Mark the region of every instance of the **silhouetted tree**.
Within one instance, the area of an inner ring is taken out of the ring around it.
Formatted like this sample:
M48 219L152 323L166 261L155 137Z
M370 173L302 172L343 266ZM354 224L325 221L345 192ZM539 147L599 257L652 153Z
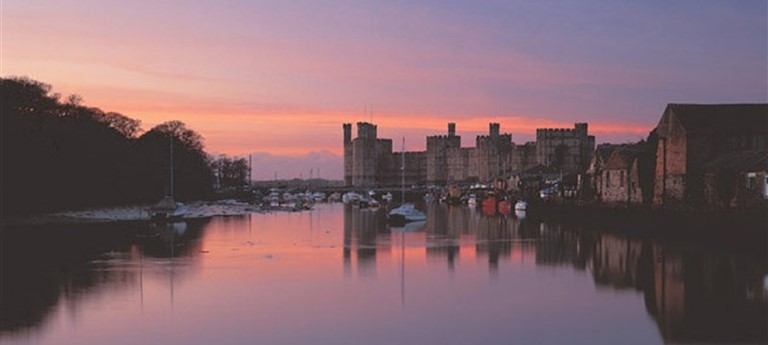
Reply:
M170 145L173 144L173 155L174 189L176 197L182 199L195 199L208 197L212 191L212 171L205 152L202 138L198 133L186 128L185 124L179 121L169 121L156 126L138 138L136 144L139 151L149 159L154 168L149 180L155 187L157 191L155 195L159 197L169 192L169 183Z
M225 155L222 155L217 158L211 160L211 167L215 175L218 179L218 183L221 188L234 187L240 187L247 184L248 173L249 165L245 158L231 158Z
M182 122L172 121L157 127L143 140L135 138L141 131L140 122L125 115L84 106L81 96L69 96L65 102L60 101L61 95L51 93L50 85L22 77L0 78L0 119L2 147L2 182L0 186L3 214L154 200L163 194L167 179L168 140L162 140L164 135L173 135L178 159L177 172L179 189L184 191L181 195L190 198L204 197L206 192L211 189L211 174L203 147L202 136L186 128Z

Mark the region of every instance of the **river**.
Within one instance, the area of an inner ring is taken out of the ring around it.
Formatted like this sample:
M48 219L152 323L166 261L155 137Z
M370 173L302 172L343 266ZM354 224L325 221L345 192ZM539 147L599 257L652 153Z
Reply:
M546 217L487 216L466 207L426 205L427 223L414 229L388 228L384 210L362 210L341 204L319 204L313 211L258 214L193 220L168 226L152 227L143 223L81 224L7 227L2 234L2 303L0 310L0 344L391 344L586 344L765 343L768 310L767 267L764 250L741 251L688 241L671 241L622 235L621 229L592 229L547 221Z

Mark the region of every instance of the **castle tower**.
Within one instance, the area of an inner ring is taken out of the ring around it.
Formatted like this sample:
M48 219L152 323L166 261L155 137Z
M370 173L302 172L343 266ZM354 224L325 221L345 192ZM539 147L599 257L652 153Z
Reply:
M358 187L369 188L375 186L377 161L377 126L373 124L365 122L357 122L357 137L352 142L352 174L351 185Z
M343 141L344 153L344 185L348 187L352 185L353 165L353 158L352 154L353 152L351 135L352 135L352 123L343 123L343 131L344 137Z
M450 137L454 137L455 135L456 124L451 122L452 123L448 123L448 136Z
M494 139L497 138L498 138L500 131L500 124L498 123L490 123L489 126L489 131L490 137Z

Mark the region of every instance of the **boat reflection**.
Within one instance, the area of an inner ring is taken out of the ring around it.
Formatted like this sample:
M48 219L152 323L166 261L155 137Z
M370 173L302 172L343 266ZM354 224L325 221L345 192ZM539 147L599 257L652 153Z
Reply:
M765 326L768 322L768 287L764 286L768 271L765 253L739 253L689 244L684 246L644 239L633 238L614 233L602 233L522 216L489 216L470 208L450 207L432 204L427 206L427 220L423 227L426 234L424 249L428 257L446 259L448 270L454 270L462 250L471 249L467 244L474 244L475 257L485 257L492 276L498 274L500 265L515 264L515 260L530 260L537 266L569 266L589 272L599 289L634 290L644 294L646 309L656 322L664 339L673 342L761 342L766 340ZM389 239L375 214L361 215L358 210L348 209L345 213L345 238L364 238L367 251L388 250ZM365 264L375 267L374 260Z
M196 300L206 302L195 306L236 308L257 296L259 302L242 309L238 317L254 317L275 298L291 312L282 316L302 316L310 309L323 314L339 305L351 320L372 309L393 319L421 308L438 308L454 302L457 311L475 307L491 320L528 316L518 310L561 312L568 307L569 299L581 299L573 303L611 305L618 291L635 292L629 296L650 328L656 327L666 343L765 342L768 306L765 278L768 272L765 250L731 250L690 240L674 242L634 237L549 221L533 215L483 215L481 210L432 204L425 206L427 221L406 229L388 228L385 211L324 204L311 213L287 213L215 218L149 229L145 224L83 224L6 229L0 247L2 275L0 319L0 341L25 334L44 335L54 339L69 330L55 327L81 318L93 305L103 306L114 300L138 307L139 293L142 306L162 303L163 309L147 308L147 314L133 315L137 320L163 317L173 306L175 289L178 305L190 309ZM531 300L531 306L516 305L515 310L481 310L485 289L494 287L512 290L508 295L491 295L492 303L517 298ZM205 325L219 336L237 325L217 323L216 317L194 312L194 325ZM384 295L394 293L399 279L401 303L405 304L408 287L408 309L392 311ZM268 323L274 316L264 311L261 333L291 322ZM559 276L564 285L539 284L538 278ZM590 283L572 297L567 293L585 280ZM175 313L179 326L191 320L183 313ZM359 303L344 303L348 298L357 298L366 306L355 309ZM555 294L569 295L555 302L550 297ZM230 315L228 311L213 311L211 315ZM217 304L221 298L230 298L230 303ZM524 297L513 293L531 290ZM450 309L429 311L438 314Z

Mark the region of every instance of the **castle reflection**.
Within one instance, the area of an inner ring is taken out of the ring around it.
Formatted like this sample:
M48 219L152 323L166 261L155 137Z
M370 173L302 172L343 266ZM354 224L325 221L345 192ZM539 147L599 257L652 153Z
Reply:
M175 287L181 302L211 298L209 307L218 307L219 290L237 286L229 293L243 293L237 297L247 301L260 285L268 287L274 279L286 279L288 287L296 286L295 279L307 283L307 289L295 289L297 300L314 291L309 287L319 280L338 283L336 272L351 277L364 279L366 284L329 284L334 287L354 285L344 292L367 297L369 290L388 291L385 275L408 260L412 272L427 273L437 287L459 277L483 277L486 266L494 283L520 271L534 278L542 267L548 276L578 271L576 282L590 276L598 290L593 300L611 299L604 291L637 291L632 303L644 301L646 310L667 343L765 342L768 306L765 281L768 270L765 250L733 250L686 240L674 242L628 236L549 221L542 217L488 216L466 207L426 205L427 223L415 233L394 235L386 223L386 211L354 208L350 206L327 205L309 213L283 213L193 221L181 226L150 229L140 224L100 224L68 225L5 229L0 246L2 277L0 281L0 338L43 333L86 314L93 305L109 309L111 301L126 301L132 308L141 303L159 303L173 308ZM570 286L541 286L541 294L526 296L546 304L548 293L569 293ZM416 291L442 292L447 301L463 297L443 291L428 290L416 284L422 277L407 275ZM474 281L462 281L462 292L478 295L481 291L472 289ZM168 310L151 308L137 319ZM428 261L420 261L421 252ZM291 307L300 310L306 304ZM339 244L344 244L339 258ZM335 296L344 301L347 295Z
M498 274L500 264L514 264L513 256L535 260L537 266L570 266L580 270L588 270L598 287L618 290L631 289L643 293L647 312L654 318L664 339L670 342L763 342L768 340L766 328L768 324L768 289L765 285L768 269L765 253L738 253L696 245L678 245L647 239L633 238L614 233L597 232L534 218L520 219L514 216L488 216L467 207L451 207L443 205L426 205L427 213L425 252L429 258L445 260L447 269L453 271L459 260L463 243L474 243L476 257L486 259L491 274ZM356 251L360 275L375 271L376 251L390 251L390 246L384 211L360 210L349 206L345 211L345 241L344 252L345 268L352 264L351 252Z

